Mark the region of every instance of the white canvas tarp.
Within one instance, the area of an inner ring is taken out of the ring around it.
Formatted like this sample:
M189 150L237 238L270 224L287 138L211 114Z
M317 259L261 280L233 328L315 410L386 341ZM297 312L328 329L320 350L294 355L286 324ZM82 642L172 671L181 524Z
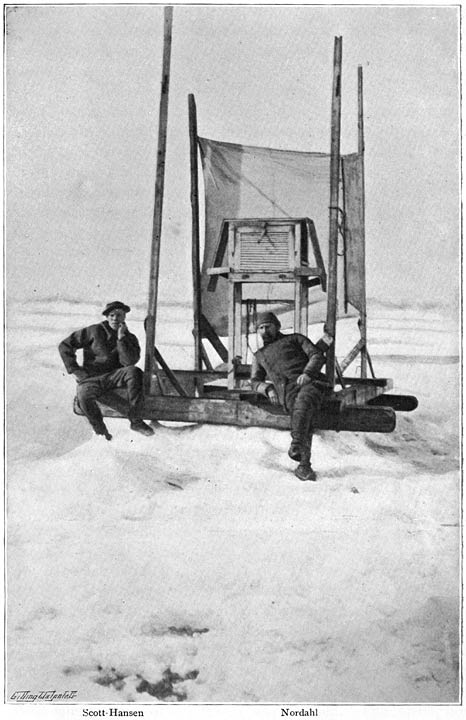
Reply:
M237 218L291 218L310 217L314 222L325 266L327 267L328 249L330 158L329 154L289 151L227 143L199 138L204 175L205 197L205 236L201 283L202 293L202 312L219 334L225 334L227 326L227 281L221 277L214 292L207 290L208 280L207 269L213 267L222 220ZM293 298L292 286L283 284L258 286L253 284L244 286L243 300L251 298L270 298L270 302ZM326 320L326 295L319 286L309 290L309 312L310 322L318 322ZM339 314L344 313L345 290L343 272L344 264L341 256L339 261ZM352 175L357 174L357 167L353 161L351 168ZM342 252L344 243L341 237L340 242ZM348 183L352 188L356 186L355 182ZM360 288L352 296L360 295ZM343 198L340 203L343 208Z

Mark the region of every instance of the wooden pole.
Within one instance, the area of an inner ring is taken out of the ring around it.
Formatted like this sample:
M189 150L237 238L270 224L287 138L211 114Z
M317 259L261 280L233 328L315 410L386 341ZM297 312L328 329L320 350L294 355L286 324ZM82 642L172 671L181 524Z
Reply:
M194 95L190 94L188 97L189 119L190 153L191 188L192 230L192 268L193 290L193 318L194 324L193 328L194 342L194 370L202 370L202 350L201 352L202 338L200 328L201 304L200 248L199 227L199 200L198 177L198 151L197 118L196 105Z
M361 188L362 196L361 200L362 214L361 238L363 249L363 263L361 271L362 292L360 314L360 332L363 345L361 352L361 378L367 378L367 324L366 301L366 284L365 261L365 171L364 156L365 152L364 129L363 100L363 71L362 66L358 66L358 154L360 155L362 172L361 179Z
M326 373L328 382L334 387L335 383L335 355L337 304L337 271L338 249L338 230L340 162L341 99L342 37L335 37L334 51L333 86L332 93L331 124L330 180L329 227L329 244L327 310L326 330L335 339L327 353Z
M164 8L164 38L162 71L158 135L157 163L155 187L150 269L148 312L146 323L146 340L144 386L145 394L150 393L154 354L155 335L160 255L160 249L162 222L162 215L165 169L168 111L168 106L170 71L173 8L168 6Z

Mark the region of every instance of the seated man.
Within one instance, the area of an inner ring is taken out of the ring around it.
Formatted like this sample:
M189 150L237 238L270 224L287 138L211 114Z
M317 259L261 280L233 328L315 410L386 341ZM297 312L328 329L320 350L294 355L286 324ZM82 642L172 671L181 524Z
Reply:
M325 391L328 387L325 376L320 371L325 362L324 354L333 341L326 333L316 346L303 335L296 333L285 335L280 332L281 325L276 315L270 312L260 314L257 321L257 330L264 346L256 352L253 360L251 374L251 387L255 391L266 395L273 404L281 404L291 416L291 430L292 442L288 453L290 458L299 462L295 475L302 480L316 480L316 475L310 463L313 418L321 405Z
M148 436L154 434L153 429L137 416L142 395L142 370L134 365L140 360L140 348L136 336L129 332L125 322L126 314L130 311L130 307L119 301L108 303L102 313L107 320L74 332L59 344L59 351L68 373L73 374L77 382L77 395L78 403L97 435L103 435L108 441L112 438L103 420L102 414L96 400L107 391L118 388L127 388L129 405L129 417L131 429ZM79 348L83 350L83 367L79 366L76 359L76 352Z

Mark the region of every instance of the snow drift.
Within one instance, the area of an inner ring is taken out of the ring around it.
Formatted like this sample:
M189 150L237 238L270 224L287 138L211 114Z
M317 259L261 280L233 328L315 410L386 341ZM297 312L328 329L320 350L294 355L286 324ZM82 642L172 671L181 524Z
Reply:
M401 308L375 304L369 319L369 346L378 375L395 378L395 391L418 395L419 410L399 416L396 431L392 435L318 433L313 452L318 483L299 483L287 455L288 433L268 429L166 424L157 426L154 438L133 434L125 420L109 420L112 442L93 436L84 419L72 415L73 379L66 375L55 346L72 330L95 321L101 308L89 303L53 300L10 305L8 321L8 558L7 571L8 611L7 698L18 688L77 690L77 702L164 702L449 703L458 701L459 573L458 347L456 325L446 312L427 307ZM178 367L191 367L190 307L173 305L159 309L158 343L168 362ZM142 340L143 308L134 308L127 320Z

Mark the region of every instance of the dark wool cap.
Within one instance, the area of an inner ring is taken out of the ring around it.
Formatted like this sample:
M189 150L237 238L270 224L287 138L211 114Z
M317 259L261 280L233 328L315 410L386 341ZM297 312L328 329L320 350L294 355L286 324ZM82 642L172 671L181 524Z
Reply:
M279 328L282 326L278 318L274 313L270 312L263 312L258 315L256 325L256 329L262 324L270 323L275 324Z
M102 314L106 316L111 312L114 310L119 309L123 310L126 313L130 312L130 307L123 303L119 301L115 301L108 303L102 312Z

